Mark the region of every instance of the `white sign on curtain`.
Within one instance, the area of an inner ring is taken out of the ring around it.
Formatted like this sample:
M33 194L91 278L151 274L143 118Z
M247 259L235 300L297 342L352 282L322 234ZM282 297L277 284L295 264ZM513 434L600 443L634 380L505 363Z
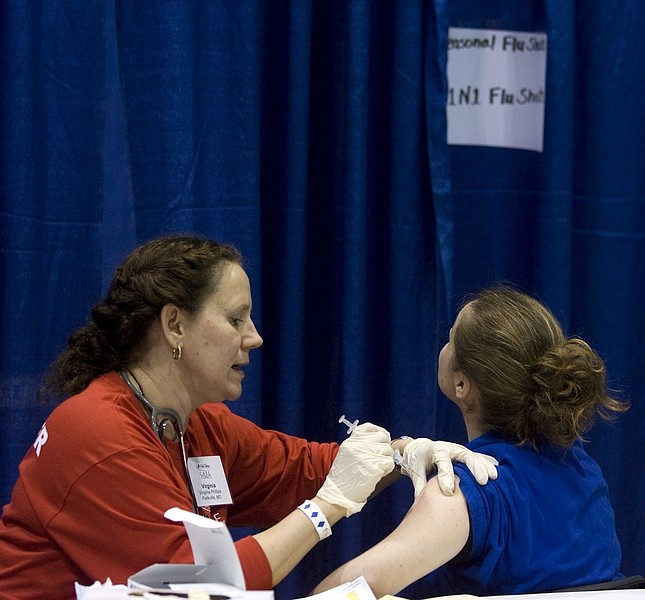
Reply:
M514 148L543 152L543 142L547 46L547 34L496 30L461 28L449 28L447 70L448 94L446 107L447 121L447 143L453 145L470 145Z

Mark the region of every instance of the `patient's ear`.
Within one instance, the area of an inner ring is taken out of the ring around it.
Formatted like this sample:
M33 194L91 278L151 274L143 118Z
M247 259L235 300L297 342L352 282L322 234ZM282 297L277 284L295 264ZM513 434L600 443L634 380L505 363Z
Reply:
M465 373L458 371L455 378L455 391L456 397L461 404L469 408L473 408L474 396L475 396L474 391L475 389L473 384L469 377Z

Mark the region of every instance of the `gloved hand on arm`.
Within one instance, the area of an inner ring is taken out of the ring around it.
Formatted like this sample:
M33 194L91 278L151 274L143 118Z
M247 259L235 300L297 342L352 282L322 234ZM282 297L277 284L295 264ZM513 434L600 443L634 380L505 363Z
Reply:
M408 475L413 482L416 498L426 484L428 474L432 474L436 467L438 481L441 491L446 495L452 495L454 491L454 475L453 462L460 462L466 465L480 485L486 484L488 480L497 478L497 460L492 456L476 453L458 444L442 441L436 441L426 438L417 438L410 441L403 450L403 461L410 469L403 468L402 472Z
M329 473L317 495L321 499L345 509L345 517L360 511L380 480L394 469L393 453L389 431L370 423L363 423L355 428L349 437L343 441Z

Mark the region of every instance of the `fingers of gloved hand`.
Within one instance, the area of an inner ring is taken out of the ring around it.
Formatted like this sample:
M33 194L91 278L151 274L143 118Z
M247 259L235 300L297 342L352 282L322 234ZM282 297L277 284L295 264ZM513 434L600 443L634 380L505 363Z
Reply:
M394 464L391 453L370 451L369 445L364 445L360 451L343 453L339 452L326 479L317 495L322 499L346 509L346 517L359 511L373 492L378 482L393 470Z
M349 437L356 437L367 438L389 444L391 443L391 437L389 432L385 429L377 425L368 422L356 426Z
M434 453L433 458L437 471L438 484L443 494L447 496L451 496L454 494L455 482L454 470L452 460L447 450L439 448Z
M434 441L427 438L418 438L408 443L403 452L404 463L409 466L410 470L419 474L423 473L429 474L436 465L439 484L443 494L450 495L454 494L454 471L452 463L459 462L466 464L467 468L471 471L477 482L483 485L487 483L489 479L497 479L497 460L490 456L476 453L459 444L441 441Z
M438 468L438 482L443 494L450 495L454 494L454 471L448 454L445 450L437 454L437 442L426 438L418 438L409 442L404 449L403 456L403 461L407 468L403 468L402 472L411 478L415 492L415 499L420 494L427 481L427 476L434 472L435 464Z
M360 461L363 456L380 455L392 458L394 451L389 442L389 438L380 431L361 431L356 434L353 432L351 436L345 439L341 444L335 462L338 462L340 455L355 455L355 461Z
M492 456L476 453L458 444L449 442L437 441L435 445L435 455L438 455L439 451L445 452L452 462L459 462L465 464L480 485L485 485L489 479L497 479L497 460ZM436 456L433 460L436 462Z
M436 442L427 438L417 438L410 441L405 447L403 451L403 460L404 464L408 465L410 470L420 474L426 474L432 470L434 464L433 455L435 448Z
M353 481L357 483L362 480L373 481L373 485L365 496L366 497L371 493L380 479L394 469L393 450L391 446L387 441L383 441L383 434L378 431L360 432L357 436L352 435L342 442L329 474L333 477L341 490L349 490ZM351 498L354 492L347 492ZM356 491L359 496L362 492ZM371 485L365 482L366 486Z
M466 451L463 456L460 462L464 462L475 478L480 485L484 485L491 479L497 479L497 471L496 467L497 463L496 459L487 455L480 454L469 451Z
M485 485L489 479L495 479L497 476L496 466L497 462L493 457L473 452L461 445L449 442L437 441L434 452L445 451L452 462L459 462L465 464L480 485Z
M489 478L493 480L497 479L498 473L496 468L499 464L498 460L494 457L489 455L480 453L475 453L478 457L485 461L484 463L489 475Z

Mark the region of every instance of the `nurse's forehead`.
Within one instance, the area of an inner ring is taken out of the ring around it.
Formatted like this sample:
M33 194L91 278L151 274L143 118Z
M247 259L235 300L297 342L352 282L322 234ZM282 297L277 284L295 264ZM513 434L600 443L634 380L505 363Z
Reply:
M252 304L251 293L248 278L242 277L233 277L221 282L217 288L209 297L207 302L212 303L228 308L234 308L237 310L251 310Z
M235 263L231 263L222 266L220 271L214 277L214 293L232 292L240 290L248 294L250 291L250 281L247 274L241 266Z

